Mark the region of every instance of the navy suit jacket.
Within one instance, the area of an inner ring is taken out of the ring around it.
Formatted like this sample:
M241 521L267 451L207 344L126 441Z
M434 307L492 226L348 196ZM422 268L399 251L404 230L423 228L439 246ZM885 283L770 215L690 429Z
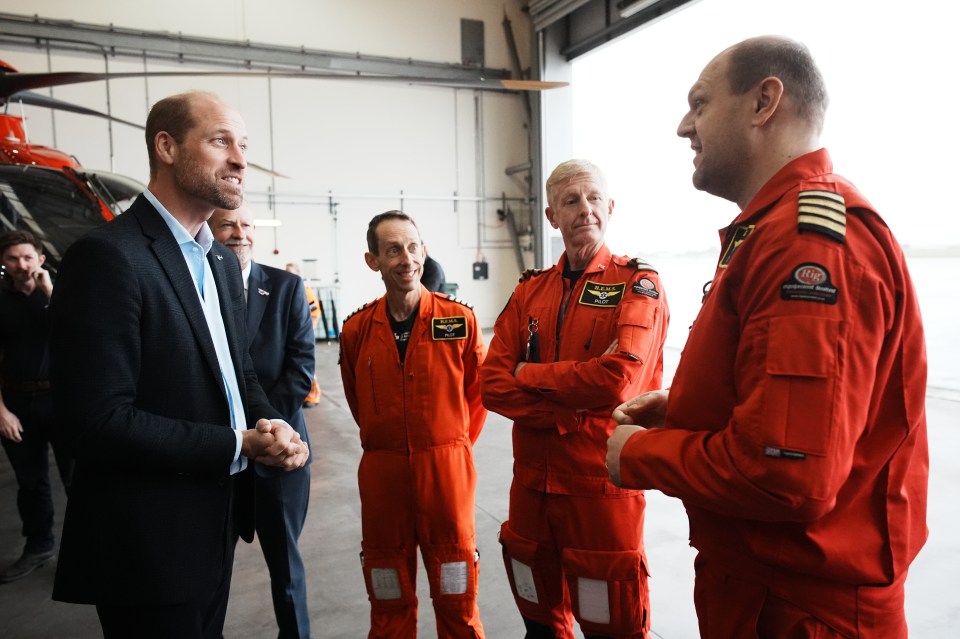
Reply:
M229 468L237 447L219 364L193 279L176 240L155 208L141 195L126 213L75 242L64 256L52 301L51 368L55 399L62 422L70 432L78 459L66 511L53 596L57 600L92 604L171 604L195 599L216 589L225 560L231 559L235 531L252 540L253 520L252 491L234 491ZM242 281L234 254L216 242L206 258L217 286L228 342L250 428L261 418L280 418L258 384L247 349Z
M280 269L252 262L248 283L246 321L249 350L259 382L271 404L309 445L309 440L302 409L303 403L311 388L315 367L315 337L303 282L299 276ZM262 476L276 476L287 471L256 463L256 472Z

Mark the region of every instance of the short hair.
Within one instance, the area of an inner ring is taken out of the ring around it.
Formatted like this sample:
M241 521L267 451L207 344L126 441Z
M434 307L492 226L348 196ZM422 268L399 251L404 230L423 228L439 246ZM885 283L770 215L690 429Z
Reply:
M772 76L780 79L784 86L784 93L790 96L798 116L804 119L821 131L829 101L824 80L809 50L804 44L780 36L769 36L749 39L733 47L730 53L728 72L729 87L734 95L742 95L757 86L764 78Z
M372 218L368 226L366 238L369 252L375 255L378 255L379 246L378 242L377 229L381 223L391 220L402 220L410 222L416 228L419 236L419 229L413 219L407 214L399 210L391 210L377 215Z
M193 101L199 97L207 97L220 103L219 97L209 92L192 91L165 97L152 106L145 125L145 137L148 153L150 176L155 177L158 165L154 147L156 136L161 132L166 132L179 144L185 139L186 133L196 125L192 109Z
M605 196L609 196L606 178L602 170L596 165L586 159L572 159L561 163L555 168L546 181L547 203L552 207L555 202L559 185L580 174L588 174L594 177L599 184Z
M11 247L23 244L28 244L33 245L39 255L43 255L43 246L41 241L35 234L28 230L24 229L15 229L0 236L0 257Z

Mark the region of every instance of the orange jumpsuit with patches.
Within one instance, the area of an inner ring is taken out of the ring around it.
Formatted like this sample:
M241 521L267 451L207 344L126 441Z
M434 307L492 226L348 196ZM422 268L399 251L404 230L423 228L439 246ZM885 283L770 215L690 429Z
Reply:
M565 254L557 265L521 281L497 321L490 350L480 373L484 406L513 420L514 477L507 520L500 534L508 573L520 613L563 639L572 638L574 617L585 633L616 637L643 637L649 627L649 604L642 541L644 493L619 489L609 482L605 464L606 442L615 425L610 415L615 407L635 394L662 387L663 346L669 320L666 298L658 275L646 265L614 254L604 245L572 286L564 276ZM620 340L612 353L605 353L615 340ZM517 364L528 361L515 376Z
M903 585L909 565L925 541L928 462L925 410L926 356L918 303L901 250L886 225L852 184L833 173L829 155L822 149L786 164L761 190L722 235L724 249L713 283L690 333L669 395L665 428L638 432L624 446L620 460L623 486L657 489L683 500L688 511L692 545L698 549L696 600L704 638L742 636L756 627L760 636L816 636L872 638L907 636L903 607Z
M479 567L475 541L474 498L476 482L472 446L481 432L487 412L481 405L478 372L486 350L472 308L450 297L423 289L417 316L411 329L404 362L400 360L384 297L378 299L346 319L341 334L341 372L346 398L359 428L363 453L359 470L362 523L363 572L371 604L371 638L409 639L416 636L417 614L416 579L416 549L419 545L428 576L437 622L438 637L442 639L484 638L477 602Z

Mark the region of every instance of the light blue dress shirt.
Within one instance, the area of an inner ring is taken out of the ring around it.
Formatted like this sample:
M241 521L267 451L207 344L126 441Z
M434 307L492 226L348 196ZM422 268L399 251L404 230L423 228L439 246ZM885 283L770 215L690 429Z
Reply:
M224 385L227 390L227 398L231 419L237 442L233 461L229 473L234 474L246 468L247 460L240 455L242 444L242 431L246 429L246 418L238 382L229 348L229 344L221 311L217 287L211 271L206 265L206 257L212 246L214 239L208 225L204 223L195 238L179 223L149 190L144 190L144 196L158 211L180 247L197 289L198 295L216 352Z

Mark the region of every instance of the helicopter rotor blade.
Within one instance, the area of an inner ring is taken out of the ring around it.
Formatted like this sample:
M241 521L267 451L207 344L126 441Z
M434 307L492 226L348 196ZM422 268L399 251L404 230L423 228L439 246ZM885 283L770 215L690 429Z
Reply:
M21 102L25 104L102 118L142 130L144 130L144 126L134 122L125 120L108 114L41 94L29 91L20 91L10 96L7 102Z
M139 130L146 130L143 125L116 117L99 111L30 91L21 91L10 96L8 102L20 102L31 105L101 118L135 128ZM247 162L247 167L274 177L288 178L288 176L252 162Z
M6 99L18 92L25 90L98 81L129 78L187 77L294 78L324 80L342 80L427 85L442 87L503 91L541 91L567 86L568 82L552 82L532 80L506 80L481 78L465 80L417 77L413 76L389 76L300 71L214 71L210 72L192 71L161 71L157 72L130 72L108 73L77 72L29 73L14 73L0 74L0 99Z

